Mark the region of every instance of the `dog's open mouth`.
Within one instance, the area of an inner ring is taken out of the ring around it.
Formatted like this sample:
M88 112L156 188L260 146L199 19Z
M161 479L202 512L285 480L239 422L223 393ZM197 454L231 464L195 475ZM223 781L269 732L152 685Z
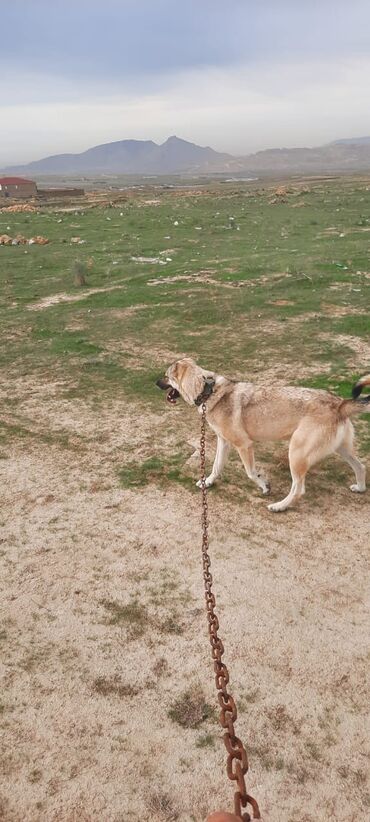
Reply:
M167 401L172 404L175 404L180 395L179 391L168 384L167 377L157 380L156 385L162 390L166 390L167 393L166 396Z
M166 396L167 401L172 404L176 404L177 400L178 399L180 395L176 388L170 388Z

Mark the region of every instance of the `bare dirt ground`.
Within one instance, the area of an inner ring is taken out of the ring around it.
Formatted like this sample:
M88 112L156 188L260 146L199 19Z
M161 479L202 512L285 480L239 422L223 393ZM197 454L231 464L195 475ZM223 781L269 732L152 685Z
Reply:
M214 682L203 607L199 495L176 485L122 489L117 472L129 450L137 457L153 438L163 438L169 420L194 441L200 422L179 404L174 410L161 405L156 413L136 414L133 405L109 404L95 411L80 401L63 399L60 384L32 384L25 378L18 380L18 421L21 414L31 434L5 448L0 462L2 594L1 655L3 731L1 742L0 819L6 822L192 822L202 822L209 811L232 806L232 787L225 774L225 753L217 718ZM370 803L366 672L369 656L367 612L370 494L355 496L347 489L353 477L322 491L319 468L308 480L306 497L298 509L273 516L235 462L237 495L217 491L209 493L211 548L216 596L232 691L239 709L237 728L250 753L249 790L258 800L264 822L359 822L368 818ZM180 724L184 691L201 696L208 709ZM67 444L43 441L39 434L45 424L50 432L67 431ZM286 491L289 476L283 467L271 491L274 500ZM209 436L208 458L213 457L214 441Z

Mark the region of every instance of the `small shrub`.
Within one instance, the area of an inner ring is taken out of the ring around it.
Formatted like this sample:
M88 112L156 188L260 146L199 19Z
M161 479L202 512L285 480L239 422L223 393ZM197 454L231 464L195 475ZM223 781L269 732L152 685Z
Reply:
M79 287L86 285L86 279L88 268L87 264L82 261L75 260L72 266L72 271L74 279L74 286Z

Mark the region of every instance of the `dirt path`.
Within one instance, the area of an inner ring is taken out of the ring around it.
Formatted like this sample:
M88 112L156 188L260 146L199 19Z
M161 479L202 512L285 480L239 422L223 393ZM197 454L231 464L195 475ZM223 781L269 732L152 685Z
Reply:
M5 449L0 465L2 594L2 713L0 818L6 822L172 822L201 822L212 808L231 806L232 791L224 772L224 749L216 717L208 718L197 727L183 727L174 721L173 704L192 686L213 707L215 696L203 607L200 557L199 496L176 486L121 489L116 475L126 447L137 448L162 429L167 408L141 421L126 407L94 413L80 403L56 402L53 388L42 395L42 410L52 428L64 427L74 439L66 449L30 438ZM370 803L366 675L368 652L367 594L369 495L354 497L342 484L319 496L319 474L312 476L301 508L276 517L267 512L265 503L238 470L237 483L246 489L243 503L216 493L210 494L211 546L216 591L232 691L239 707L238 729L250 752L248 787L259 802L264 822L358 822L368 816ZM40 424L38 392L20 408L37 429ZM276 499L286 486L286 473L272 493ZM196 417L188 436L197 436Z

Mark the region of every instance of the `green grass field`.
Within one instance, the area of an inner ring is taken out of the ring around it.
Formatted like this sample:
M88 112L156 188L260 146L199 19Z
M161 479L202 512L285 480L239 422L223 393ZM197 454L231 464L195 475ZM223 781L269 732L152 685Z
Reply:
M0 246L1 308L1 366L9 374L67 379L69 393L96 402L113 396L158 405L159 398L152 382L167 363L168 355L191 354L207 367L232 375L255 378L260 373L274 368L278 377L292 381L289 365L296 365L293 381L329 388L346 396L357 373L348 337L366 340L370 333L369 304L370 187L364 181L336 180L308 185L290 184L285 196L275 197L273 188L254 189L244 184L217 184L206 189L141 193L110 206L66 214L43 206L37 214L0 214L0 234L44 235L51 241L45 246ZM72 271L75 260L88 263L87 286L74 287ZM30 306L62 293L78 299L31 311ZM134 257L154 258L162 262L139 262ZM85 241L79 245L70 242L76 235ZM369 362L362 362L358 371L369 370ZM147 198L155 196L159 204L146 204Z

